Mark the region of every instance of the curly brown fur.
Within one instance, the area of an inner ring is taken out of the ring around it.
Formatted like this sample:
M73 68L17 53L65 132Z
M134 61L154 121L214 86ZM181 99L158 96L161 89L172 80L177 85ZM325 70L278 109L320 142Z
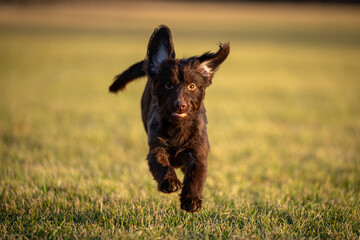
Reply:
M165 193L171 193L182 189L180 196L181 209L190 212L195 212L201 210L202 200L202 193L206 177L208 153L210 149L206 126L207 122L204 105L205 89L211 84L214 74L220 65L227 57L230 51L229 43L223 44L216 53L208 52L200 56L183 59L176 59L170 29L162 24L155 30L150 39L146 59L133 65L127 70L115 78L115 82L110 86L110 91L115 92L124 89L127 83L146 74L148 78L141 101L142 120L148 136L149 151L147 158L149 168L158 186L158 190ZM175 168L180 168L185 173L182 185L176 175Z

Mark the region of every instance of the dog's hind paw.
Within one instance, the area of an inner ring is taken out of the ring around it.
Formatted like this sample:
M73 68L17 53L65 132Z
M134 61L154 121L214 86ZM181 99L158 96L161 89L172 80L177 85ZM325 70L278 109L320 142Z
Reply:
M167 178L169 179L165 179L159 184L158 189L160 191L164 193L172 193L177 191L181 189L181 182L176 178Z
M199 211L201 209L202 201L201 199L197 198L182 198L180 199L181 203L181 209L182 209L188 212L193 213Z

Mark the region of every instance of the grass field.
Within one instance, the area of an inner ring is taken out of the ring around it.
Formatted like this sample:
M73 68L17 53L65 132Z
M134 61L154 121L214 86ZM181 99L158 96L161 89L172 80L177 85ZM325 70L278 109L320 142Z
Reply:
M207 4L148 3L75 4L61 4L26 6L0 6L0 238L144 238L149 239L216 238L281 238L360 239L360 7L354 6ZM231 41L231 54L215 77L205 99L209 123L208 130L211 146L208 162L208 178L205 186L203 208L199 213L189 214L180 210L178 196L158 193L146 162L147 142L140 115L140 98L146 80L140 80L129 85L126 91L116 95L107 92L114 76L136 61L145 57L147 41L154 28L161 23L169 25L172 30L178 57L197 55L209 50L216 51L218 42Z

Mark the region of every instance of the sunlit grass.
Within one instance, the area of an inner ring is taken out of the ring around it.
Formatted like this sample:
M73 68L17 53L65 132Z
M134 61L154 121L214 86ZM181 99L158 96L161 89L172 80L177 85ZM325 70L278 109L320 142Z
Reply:
M304 238L358 238L360 233L360 121L359 83L360 42L358 9L340 8L337 12L333 8L277 6L272 7L240 5L186 5L176 8L184 13L192 6L205 11L195 18L198 24L192 24L192 19L180 21L171 4L164 6L171 13L162 13L159 7L147 12L131 10L131 6L100 7L98 13L89 5L82 7L44 7L10 10L3 7L0 22L0 238L32 237L85 238L93 237L146 238ZM209 50L216 51L218 42L231 41L231 55L221 67L207 93L205 101L209 123L208 130L211 145L208 176L204 192L204 205L201 212L191 215L180 210L177 195L159 194L146 164L147 142L140 115L140 99L146 79L131 83L124 92L114 95L107 90L114 76L131 64L145 57L148 38L153 28L160 23L166 23L172 28L178 57L196 55ZM115 22L128 16L132 23ZM214 18L210 14L220 9L221 14Z

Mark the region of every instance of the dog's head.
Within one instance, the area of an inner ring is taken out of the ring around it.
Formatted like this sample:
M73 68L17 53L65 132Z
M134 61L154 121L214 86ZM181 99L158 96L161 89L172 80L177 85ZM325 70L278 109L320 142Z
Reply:
M147 61L146 70L152 83L153 93L157 99L160 108L163 114L170 119L177 120L181 120L190 118L195 115L200 108L205 95L205 89L211 84L213 76L221 64L227 57L230 51L229 43L224 44L220 44L218 52L214 53L208 52L200 56L183 59L176 59L171 33L169 28L165 26L161 26L155 30L150 39L148 46Z

